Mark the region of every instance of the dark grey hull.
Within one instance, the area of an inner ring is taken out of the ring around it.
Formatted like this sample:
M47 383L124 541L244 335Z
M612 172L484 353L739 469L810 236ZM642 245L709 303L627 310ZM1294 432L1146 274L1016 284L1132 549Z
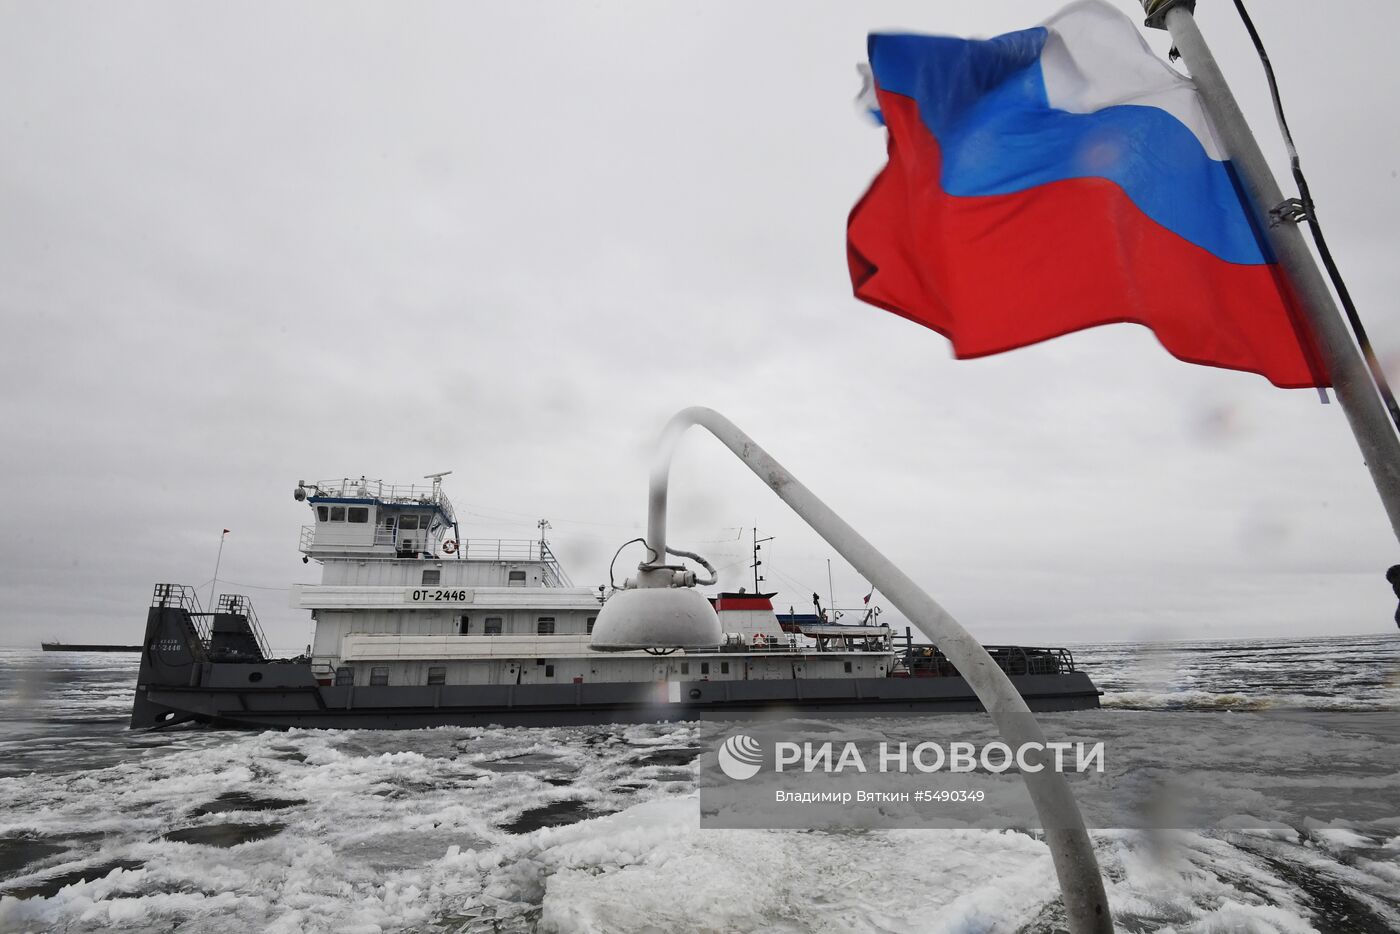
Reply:
M248 728L408 729L449 725L549 726L667 721L749 719L814 714L826 716L980 711L982 707L965 681L960 677L680 682L678 701L672 685L647 683L533 684L498 686L383 686L323 687L310 684L310 670L295 665L224 665L208 664L196 687L148 685L138 687L132 726L159 726L191 721ZM1098 708L1100 694L1084 672L1012 677L1033 711L1059 711ZM263 676L255 687L246 679L256 671Z
M316 683L308 663L248 660L245 647L226 645L217 638L205 644L185 609L167 603L158 587L158 600L150 612L130 724L133 729L159 728L191 722L259 729L280 728L404 729L453 725L546 726L693 720L727 720L817 714L827 716L979 711L983 709L964 679L956 675L906 678L826 678L675 682L613 682L495 685L329 686ZM1010 677L1033 711L1056 711L1098 708L1100 694L1084 672L1069 670ZM230 631L233 620L214 616L214 635Z

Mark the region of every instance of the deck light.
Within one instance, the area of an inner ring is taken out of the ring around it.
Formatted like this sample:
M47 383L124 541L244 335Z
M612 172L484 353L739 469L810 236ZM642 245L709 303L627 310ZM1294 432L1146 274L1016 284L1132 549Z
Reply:
M707 599L690 586L668 586L663 583L658 586L639 586L616 593L600 608L594 627L591 642L592 649L606 651L682 648L689 649L718 647L722 640L722 629L715 611Z

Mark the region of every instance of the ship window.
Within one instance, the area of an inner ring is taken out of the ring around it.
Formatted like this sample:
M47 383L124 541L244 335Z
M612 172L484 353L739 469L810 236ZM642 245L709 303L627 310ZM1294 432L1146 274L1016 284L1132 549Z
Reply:
M701 662L701 674L706 675L710 674L710 664L707 662Z
M446 667L429 667L427 677L427 685L441 685L445 684L446 674Z
M522 570L511 570L508 576L508 586L524 586L526 581L526 572Z
M329 519L334 522L337 521L345 521L345 506L331 506Z
M354 682L354 670L350 667L342 666L335 669L335 686L351 686Z
M375 686L387 686L389 683L389 671L388 667L372 667L370 677L370 685Z
M422 578L421 582L423 586L435 586L440 584L441 580L441 573L440 569L425 569L422 573Z
M683 662L680 666L680 673L684 675L685 674L689 674L689 667L690 667L688 662Z
M551 664L545 666L545 677L551 678L554 677L554 670L555 666Z
M419 528L419 517L416 515L402 515L399 520L399 528L402 530L415 530Z
M499 617L487 617L484 622L484 635L500 635L502 632L502 626L503 618Z
M540 617L537 621L537 634L546 635L551 635L555 633L555 618L551 617Z
M586 631L590 636L593 632L597 617L595 616L591 616L587 618Z
M728 674L730 670L729 662L721 662L721 674Z
M329 513L328 507L324 506L318 506L316 509L319 521L324 522L328 521Z
M469 616L465 615L459 616L459 635L468 635L470 632L470 623Z
M852 664L849 660L844 663L844 672L849 674L852 670Z
M349 507L348 512L348 521L352 523L368 523L368 507Z
M383 523L385 530L393 530L395 526L395 518L392 516L386 516Z

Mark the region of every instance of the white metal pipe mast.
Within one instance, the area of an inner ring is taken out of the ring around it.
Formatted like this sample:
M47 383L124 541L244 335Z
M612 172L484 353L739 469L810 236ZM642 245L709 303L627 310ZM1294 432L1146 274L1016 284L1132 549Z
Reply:
M227 530L222 531L217 554L213 578L210 585L210 592L208 608L208 612L213 613L215 609L214 604L216 585L217 587L217 576L221 562L222 548L227 534Z
M690 426L703 426L735 454L788 505L895 606L952 661L987 710L1007 744L1015 748L1028 743L1045 744L1045 737L1022 697L982 645L943 608L727 418L706 407L685 408L671 419L662 435L650 479L647 546L657 556L650 564L664 565L668 474L678 439ZM1111 934L1113 928L1104 886L1082 814L1063 775L1051 768L1021 773L1042 823L1060 886L1072 934ZM670 586L671 572L639 573L639 586Z
M1400 540L1400 442L1379 398L1378 393L1301 231L1295 223L1271 217L1269 211L1285 202L1283 194L1193 16L1194 0L1142 0L1149 26L1167 29L1201 96L1214 127L1249 196L1258 223L1300 299L1303 312L1316 336L1334 389L1387 514L1394 534Z

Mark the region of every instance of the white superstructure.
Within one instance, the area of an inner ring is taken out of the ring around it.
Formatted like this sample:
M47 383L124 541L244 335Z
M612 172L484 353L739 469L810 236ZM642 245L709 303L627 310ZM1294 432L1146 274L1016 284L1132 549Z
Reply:
M311 505L314 522L302 529L301 551L323 566L322 583L293 587L291 606L311 611L316 624L311 652L314 677L323 685L541 684L558 683L885 677L896 660L890 632L885 626L844 626L794 617L781 623L766 594L723 594L712 598L727 639L718 649L657 655L646 652L594 652L588 641L605 592L572 586L543 536L537 541L464 538L438 474L430 486L397 486L361 477L298 484L295 496Z

